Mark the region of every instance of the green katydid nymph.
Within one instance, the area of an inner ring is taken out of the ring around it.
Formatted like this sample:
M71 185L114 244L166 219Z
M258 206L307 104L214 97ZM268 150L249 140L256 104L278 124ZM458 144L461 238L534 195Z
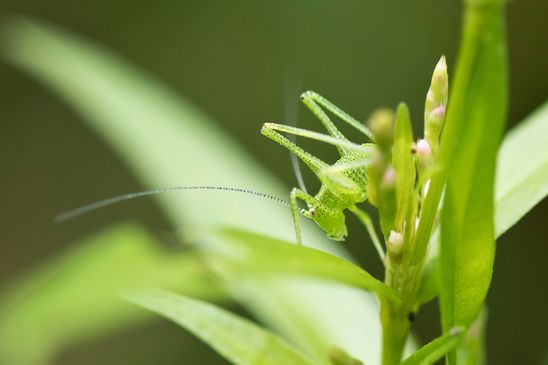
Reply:
M117 196L96 202L58 215L55 221L64 221L100 208L123 201L165 192L185 190L217 190L244 193L270 199L291 207L297 243L302 244L299 214L315 221L325 232L328 237L341 242L347 235L347 230L344 212L347 209L354 213L366 227L381 258L384 259L384 251L376 234L372 221L366 212L355 206L365 201L367 197L368 166L374 147L373 143L356 144L349 141L334 124L322 108L326 109L373 141L373 133L364 125L318 94L309 91L302 94L301 100L320 120L327 130L329 135L273 123L265 123L261 130L264 135L287 148L309 166L322 182L319 192L314 197L301 189L296 188L291 191L289 202L271 195L243 188L215 186L179 186L149 190ZM302 149L279 132L310 138L336 146L341 156L334 164L330 165ZM307 204L307 209L300 208L297 202L298 198Z
M294 188L290 194L290 203L295 227L297 243L302 244L301 232L299 220L299 213L315 221L325 232L328 237L334 240L340 241L344 240L347 234L347 229L344 212L347 209L354 213L366 227L371 236L380 255L384 255L369 216L355 205L365 201L367 197L368 166L371 159L374 147L374 143L355 144L349 141L335 125L323 109L328 111L363 134L369 141L373 142L373 134L367 127L323 97L315 92L307 91L301 95L302 102L309 108L325 127L329 135L319 133L284 125L272 123L265 123L260 131L263 135L285 147L303 161L317 176L322 184L318 193L314 196L299 188ZM330 165L309 153L281 134L286 133L328 143L337 147L340 157L334 164ZM301 209L298 204L298 200L304 201L307 205L307 209Z

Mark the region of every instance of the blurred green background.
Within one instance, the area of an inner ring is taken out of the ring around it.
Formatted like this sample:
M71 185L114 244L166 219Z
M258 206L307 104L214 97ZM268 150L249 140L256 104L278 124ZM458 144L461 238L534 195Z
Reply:
M161 1L157 2L0 0L0 15L22 14L34 16L82 35L114 51L166 83L204 110L261 162L281 177L290 187L296 184L286 152L257 133L265 120L287 122L284 104L288 98L296 108L299 92L308 88L322 93L351 114L363 120L378 106L393 106L402 99L409 103L417 132L421 130L423 101L433 67L441 54L446 54L450 68L454 65L460 26L460 2L456 0L440 2L423 0L391 1L312 0L267 2L263 1ZM52 217L61 211L109 196L143 189L113 152L79 121L79 117L42 86L6 64L0 62L0 160L1 170L0 207L0 292L14 278L68 248L73 241L115 222L134 219L146 224L170 245L175 233L152 200L145 199L122 204L62 225L52 224ZM547 346L544 330L548 328L546 282L548 276L546 227L548 204L544 201L499 240L493 283L488 302L490 308L488 332L489 361L493 364L538 364L544 356ZM110 337L68 349L58 357L55 364L179 364L183 363L224 364L223 360L198 341L175 326L160 320L140 329L114 333ZM516 123L544 101L548 93L548 33L545 26L548 4L545 0L514 0L508 6L511 87L509 125ZM352 225L348 247L364 266L380 276L380 268L371 245L365 246L360 226ZM416 327L422 339L431 339L439 332L435 302L420 312ZM299 126L320 130L310 113L299 107ZM335 156L322 145L301 141L302 145L326 159ZM216 166L177 166L173 169L212 169ZM310 189L318 185L310 174L304 174ZM222 185L222 180L208 183Z

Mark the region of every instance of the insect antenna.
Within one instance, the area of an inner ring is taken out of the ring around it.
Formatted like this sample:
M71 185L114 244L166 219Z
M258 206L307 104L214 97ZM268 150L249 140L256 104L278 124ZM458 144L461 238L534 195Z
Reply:
M109 206L124 201L161 193L188 190L210 190L234 192L248 194L271 200L281 204L287 207L290 207L290 203L280 198L264 193L248 189L231 187L215 186L175 186L173 187L161 188L125 194L116 196L95 202L60 214L54 217L54 222L63 222L104 207ZM301 208L300 213L304 214L305 210Z
M302 84L302 80L300 77L296 77L294 73L287 72L286 74L284 86L284 118L290 126L297 127L299 106L297 102L298 98L298 94L301 89ZM289 156L293 171L297 181L299 188L305 192L307 192L306 185L305 185L300 162L296 155L289 150ZM287 137L294 143L296 143L297 135L291 134Z

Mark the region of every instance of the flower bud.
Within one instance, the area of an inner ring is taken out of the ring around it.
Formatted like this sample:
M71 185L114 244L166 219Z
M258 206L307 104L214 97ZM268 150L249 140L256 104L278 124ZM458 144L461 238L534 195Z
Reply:
M425 138L429 144L433 154L437 152L439 143L439 139L445 117L448 98L448 76L445 56L442 56L436 66L432 76L431 84L426 96L424 117L425 127Z
M376 143L384 154L389 154L393 142L394 114L390 109L386 109L382 108L372 113L367 123L370 129L374 135ZM388 157L387 160L391 160Z
M387 240L387 247L390 253L394 255L399 255L403 251L403 247L404 239L402 234L393 230L391 230L389 236Z
M392 189L395 187L396 179L396 174L394 168L390 166L385 170L381 183L381 188L386 189Z
M419 139L417 143L414 145L413 150L416 154L417 168L419 172L424 171L430 166L431 162L431 150L430 145L427 140L423 139Z
M384 234L395 228L394 227L397 210L396 183L397 178L395 169L391 166L387 166L381 178L378 190L378 205L381 228Z

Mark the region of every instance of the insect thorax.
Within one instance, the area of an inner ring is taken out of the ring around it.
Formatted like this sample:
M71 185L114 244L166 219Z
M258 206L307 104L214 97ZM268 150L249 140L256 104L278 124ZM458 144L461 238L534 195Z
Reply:
M366 195L367 173L367 167L362 166L354 168L345 169L334 174L339 174L343 177L352 181L355 185L358 191L350 193L346 193L335 187L333 182L330 187L329 184L323 183L318 193L315 197L325 208L329 208L337 210L343 210L352 206L355 204L365 201ZM353 163L362 161L369 157L367 154L355 152L349 152L339 159L333 166L344 166Z
M365 187L367 183L367 166L355 167L357 168L343 170L341 173L345 176L349 178L365 190ZM369 153L355 152L350 151L343 156L335 162L334 166L339 166L347 164L356 163L366 160L370 159Z

